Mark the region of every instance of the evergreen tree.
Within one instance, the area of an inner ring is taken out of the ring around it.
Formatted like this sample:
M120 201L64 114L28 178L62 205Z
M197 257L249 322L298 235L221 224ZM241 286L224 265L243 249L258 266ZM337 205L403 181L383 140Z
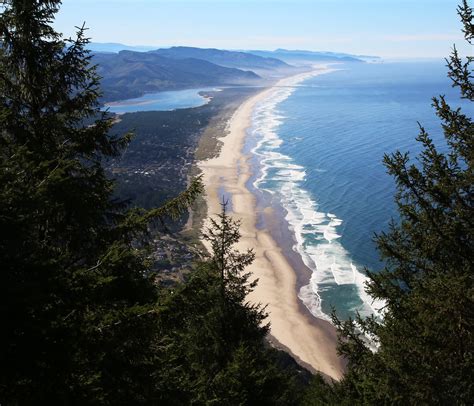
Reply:
M368 290L372 296L386 302L385 314L382 323L373 319L359 320L359 327L353 322L339 323L341 335L340 351L349 361L347 376L338 387L334 404L472 404L474 400L474 268L473 216L474 194L474 122L460 110L451 108L442 96L433 99L433 105L441 121L448 149L447 153L440 152L422 126L417 140L424 146L416 164L412 162L408 154L399 152L385 156L384 161L389 173L395 177L397 188L396 201L400 215L400 222L391 224L389 232L377 236L378 247L387 265L381 273L369 273ZM463 62L455 47L447 62L453 86L459 88L462 99L474 102L474 89L472 63L474 59L471 55ZM458 11L463 23L465 39L472 46L474 39L474 13L464 0ZM367 346L358 329L374 337L379 349L373 353Z
M104 160L117 156L132 136L114 138L109 135L113 120L99 109L99 80L85 48L88 42L82 27L74 39L64 39L50 27L61 1L41 1L8 0L4 2L0 19L0 233L0 315L2 322L0 341L0 403L7 405L42 404L293 404L297 399L294 377L280 366L276 352L263 342L269 327L260 325L266 317L262 308L248 304L245 298L253 287L244 269L253 259L253 252L241 254L231 249L239 237L238 226L229 219L224 210L207 235L215 253L209 261L201 263L189 281L168 291L157 289L147 263L148 224L155 219L176 218L192 203L202 187L197 179L188 190L162 207L148 211L127 208L113 198L114 182L107 177L103 166Z
M192 202L200 190L199 182L193 182L189 190L164 207L147 212L138 210L128 211L112 197L114 183L105 175L103 160L117 155L130 139L130 135L116 138L108 136L113 120L99 109L99 80L85 47L88 42L84 28L79 28L75 39L64 39L50 26L60 5L60 0L8 0L2 2L0 26L0 316L2 323L0 338L0 404L129 404L150 403L156 396L156 383L153 375L156 368L156 289L146 263L147 224L154 218L178 214Z
M264 340L268 330L268 325L262 325L267 315L260 306L250 304L245 300L256 282L249 283L249 274L243 270L253 259L253 252L240 253L232 248L240 238L239 225L226 215L224 203L222 213L212 223L206 235L212 249L212 257L199 266L187 282L179 287L161 303L160 320L163 335L161 359L165 361L164 375L160 380L165 386L162 391L163 396L160 400L162 404L269 405L291 405L297 402L301 385L297 380L295 371L287 370L279 363L276 351L268 347Z

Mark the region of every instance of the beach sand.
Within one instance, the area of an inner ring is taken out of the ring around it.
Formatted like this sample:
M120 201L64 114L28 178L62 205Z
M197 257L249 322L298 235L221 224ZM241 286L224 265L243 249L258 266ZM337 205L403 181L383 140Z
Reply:
M229 121L227 135L221 138L222 144L220 154L212 159L201 161L198 165L202 171L209 217L220 212L221 193L223 185L226 191L232 195L231 208L231 216L241 220L241 240L236 248L242 251L252 248L256 255L255 261L248 269L259 281L257 286L249 297L249 302L267 305L268 320L271 326L270 341L290 352L297 361L311 370L319 372L336 380L341 378L344 368L344 361L336 354L336 344L337 336L334 327L328 322L314 318L301 303L297 296L297 276L289 261L268 230L257 228L258 207L255 196L247 189L246 183L252 174L248 156L243 151L247 130L251 125L252 112L257 103L271 97L277 87L294 85L308 77L329 72L329 68L321 67L314 71L293 76L281 80L274 85L251 97L241 104Z

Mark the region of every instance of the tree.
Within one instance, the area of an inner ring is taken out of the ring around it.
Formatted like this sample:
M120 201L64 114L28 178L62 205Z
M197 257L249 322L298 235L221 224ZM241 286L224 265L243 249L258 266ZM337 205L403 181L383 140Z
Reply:
M295 370L288 370L279 363L277 351L270 349L264 340L269 327L262 324L267 316L261 306L248 303L246 297L255 284L248 281L250 275L243 270L253 259L253 252L240 253L232 248L240 239L239 225L226 214L224 203L220 214L212 222L205 236L212 246L212 255L191 274L189 280L178 287L164 299L160 313L160 323L163 338L161 358L166 366L160 380L164 386L160 402L164 404L198 404L235 405L256 404L260 405L297 404L301 387Z
M227 295L233 295L229 299L237 302L242 303L250 292L256 285L257 281L248 284L250 273L243 274L244 269L253 262L255 258L255 254L251 249L244 253L233 250L233 246L240 240L240 222L235 222L226 212L228 202L224 200L221 204L222 209L221 213L217 216L217 220L212 218L210 220L210 226L202 237L210 244L213 255L211 261L214 268L219 272L220 278L221 294L223 302L227 302Z
M338 323L341 335L340 350L349 362L347 375L338 387L338 404L471 404L474 400L474 268L473 216L474 196L474 122L460 110L451 108L444 97L433 98L433 105L441 121L448 149L447 153L440 152L422 126L417 140L424 146L416 164L412 162L408 154L399 152L385 156L384 161L389 173L394 176L397 186L396 201L400 215L400 223L392 223L389 232L377 236L378 248L386 262L386 267L381 273L369 273L368 291L373 297L384 300L386 304L383 322L372 319ZM455 48L447 61L449 76L463 99L474 102L474 91L472 63L474 59L471 55L464 62ZM464 26L464 37L471 46L474 40L474 28L473 11L465 0L457 9ZM379 350L372 352L362 338L359 329L375 338Z
M149 273L146 258L147 225L151 220L181 213L194 199L201 189L199 181L194 181L189 189L164 207L145 212L140 210L126 210L124 204L112 198L114 182L106 176L103 165L105 159L118 155L131 138L130 134L115 138L108 135L113 121L99 106L99 79L90 61L84 27L79 28L75 39L64 39L50 26L61 2L57 0L8 0L2 2L0 25L0 252L1 263L0 285L2 332L0 336L0 404L54 403L65 404L136 404L149 402L157 395L153 375L156 365L156 310L157 290Z

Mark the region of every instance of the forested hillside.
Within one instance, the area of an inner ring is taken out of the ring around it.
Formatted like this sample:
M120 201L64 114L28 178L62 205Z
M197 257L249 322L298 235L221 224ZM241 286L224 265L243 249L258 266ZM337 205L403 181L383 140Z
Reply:
M160 275L152 270L150 239L160 237L149 230L150 223L175 220L194 202L201 189L200 181L196 178L185 191L163 205L149 210L132 208L114 196L115 183L106 174L105 163L119 156L130 141L130 134L112 136L110 132L115 120L100 111L98 77L85 48L87 42L82 27L73 40L64 40L50 25L60 5L59 1L28 2L13 0L6 2L0 20L2 30L0 95L1 99L0 204L1 316L4 322L0 343L0 403L7 405L50 404L106 405L127 404L291 404L297 401L302 383L297 370L284 367L276 353L265 342L266 330L264 309L244 301L251 287L243 268L253 260L253 252L238 254L231 249L239 237L238 228L223 212L212 227L207 237L214 249L208 259L196 262L194 271L186 283L167 289L156 282Z
M258 84L261 78L253 72L220 66L202 59L188 58L182 59L170 58L151 52L145 52L122 51L117 54L107 53L108 54L95 53L91 61L98 65L97 72L102 78L101 84L104 95L104 100L109 101L131 98L140 96L147 92L198 87L202 86L235 85L253 85Z
M319 375L312 375L268 343L269 328L264 304L251 304L246 299L256 284L245 269L256 259L253 251L239 252L234 249L240 237L239 223L227 216L226 202L202 234L211 252L199 251L183 278L162 284L162 269L156 267L156 244L170 239L165 226L178 220L197 200L203 189L201 179L186 168L206 124L224 109L218 99L197 109L168 113L142 113L123 116L121 121L102 110L101 97L103 89L116 97L192 83L202 85L207 79L223 83L258 81L257 75L192 59L177 60L151 54L90 55L84 26L73 39L66 39L52 27L61 0L5 0L2 6L0 20L0 295L0 405L254 405L469 405L474 403L474 242L473 238L474 174L474 122L464 111L450 107L442 95L432 100L446 139L447 153L441 153L422 126L418 137L422 150L416 160L404 151L385 156L384 163L397 184L396 200L401 220L375 239L387 266L381 273L369 273L368 293L386 302L383 319L333 320L340 332L339 351L347 359L347 370L341 382L327 382ZM464 100L474 102L473 56L463 59L455 49L447 61L448 75ZM458 10L466 42L474 45L474 11L464 0ZM101 68L111 73L101 88ZM147 184L144 172L153 173L153 181ZM171 261L180 261L181 251Z
M150 52L163 56L171 58L180 59L192 58L205 60L222 66L253 70L256 69L285 69L289 70L293 67L278 59L271 57L263 57L249 53L243 52L231 51L215 49L210 49L190 47L172 47L170 48L158 49Z

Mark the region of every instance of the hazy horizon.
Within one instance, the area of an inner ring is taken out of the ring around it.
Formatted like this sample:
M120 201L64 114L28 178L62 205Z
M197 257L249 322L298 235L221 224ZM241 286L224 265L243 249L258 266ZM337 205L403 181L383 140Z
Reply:
M341 0L243 0L239 1L227 0L133 0L105 0L98 2L91 0L65 0L54 25L66 35L73 35L73 27L85 23L90 29L88 33L94 43L121 43L133 46L167 47L180 45L237 50L250 49L272 50L277 48L340 52L353 54L376 55L385 58L435 58L447 56L455 43L463 53L466 49L456 8L459 0L420 0L416 2L405 0L352 0L349 4Z
M173 45L161 44L156 45L138 44L133 44L118 42L103 42L91 41L91 44L96 45L111 45L123 46L127 48L134 48L133 51L142 52L152 51L158 49L166 49L174 47L191 47L205 49L214 49L239 52L262 51L275 52L280 48L236 48L213 47L190 45L185 43ZM383 61L393 62L400 61L433 61L446 59L447 55L431 56L384 56L367 53L355 53L340 51L332 49L311 49L281 48L280 49L287 51L316 52L326 53L345 54L352 56L369 57L378 57ZM108 51L112 53L116 51Z

